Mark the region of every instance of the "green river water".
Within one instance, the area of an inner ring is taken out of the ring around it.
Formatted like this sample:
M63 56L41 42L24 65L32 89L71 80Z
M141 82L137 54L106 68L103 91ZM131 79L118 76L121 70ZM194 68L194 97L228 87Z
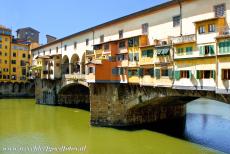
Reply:
M202 129L206 134L208 130L204 130L202 125L198 128L201 122L199 120L203 114L202 111L203 106L198 103L188 109L188 113L190 116L186 123L186 140L173 137L153 131L144 129L132 130L122 130L114 128L109 128L93 127L89 125L90 115L89 111L79 109L56 106L48 106L35 104L35 100L31 99L0 99L0 154L19 153L25 154L38 153L75 153L98 154L169 154L188 154L220 153L220 150L228 153L228 145L219 148L219 151L212 149L217 144L209 145L209 138L205 137L199 139L200 134L203 134ZM224 135L230 132L229 126L226 125L228 132L222 132ZM73 147L72 151L67 149L69 146ZM196 112L192 114L192 108L194 108ZM217 137L212 140L218 139L218 135ZM77 148L81 147L81 149L73 149ZM230 143L229 138L226 138ZM201 144L206 146L199 145Z

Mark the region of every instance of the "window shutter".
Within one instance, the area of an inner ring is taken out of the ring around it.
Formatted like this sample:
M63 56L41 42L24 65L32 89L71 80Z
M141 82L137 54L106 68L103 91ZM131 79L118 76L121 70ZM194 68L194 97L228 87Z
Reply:
M214 45L210 45L209 48L209 50L211 54L215 54L214 49Z
M139 61L139 53L135 53L135 59L133 60L138 61Z
M160 79L160 69L155 69L155 71L156 79Z
M223 53L227 53L227 44L228 46L227 42L223 42Z
M189 70L189 79L193 78L192 77L192 72L193 71Z
M133 61L133 53L129 53L129 61Z
M216 77L216 75L215 70L212 70L212 78L215 79Z
M154 77L154 69L153 67L150 71L151 78L152 77Z
M173 73L172 69L169 69L168 71L168 75L170 79L173 79Z
M95 74L96 70L95 66L94 68L93 66L93 74Z
M199 47L200 55L204 55L205 54L204 49L205 51L205 47L203 46L201 46Z
M230 41L228 41L227 44L227 53L230 53Z
M138 71L138 75L142 77L143 75L143 70L144 72L143 68L139 68Z
M173 71L175 72L174 76L176 80L180 80L180 71Z
M220 42L219 45L219 53L223 53L223 42Z
M201 78L200 71L198 69L196 72L196 78L199 79Z
M128 77L131 77L132 75L132 71L130 70L128 70Z

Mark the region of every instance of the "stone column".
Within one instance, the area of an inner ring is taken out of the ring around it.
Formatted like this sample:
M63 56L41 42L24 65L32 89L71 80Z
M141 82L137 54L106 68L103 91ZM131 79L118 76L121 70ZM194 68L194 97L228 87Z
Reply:
M69 74L72 74L72 63L69 63Z

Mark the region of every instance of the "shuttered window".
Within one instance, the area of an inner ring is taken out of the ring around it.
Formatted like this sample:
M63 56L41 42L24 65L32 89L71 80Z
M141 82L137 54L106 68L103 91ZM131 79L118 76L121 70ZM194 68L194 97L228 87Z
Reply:
M222 54L226 53L230 53L230 41L226 41L224 42L220 42L219 45L219 53Z
M216 75L215 70L197 70L196 74L196 78L199 79L208 79L212 78L215 79Z

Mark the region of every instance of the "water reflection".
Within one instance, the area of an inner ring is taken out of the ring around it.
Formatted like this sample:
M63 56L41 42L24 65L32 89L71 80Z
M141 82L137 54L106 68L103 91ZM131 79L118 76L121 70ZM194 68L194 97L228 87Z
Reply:
M230 106L226 104L204 99L199 99L188 104L187 107L187 115L185 118L177 119L173 121L163 121L157 124L150 124L136 128L132 127L132 129L128 128L124 129L93 127L89 126L89 112L84 110L73 108L60 107L40 105L36 105L34 100L0 100L0 154L10 152L2 152L1 147L6 146L18 146L49 145L53 146L70 145L77 146L86 145L88 150L84 153L93 154L115 154L119 153L130 154L135 154L170 153L192 153L196 154L203 153L219 153L219 151L230 153ZM201 144L205 146L204 147L190 142ZM205 148L205 147L210 147L211 149ZM218 151L212 150L217 149Z
M187 140L200 144L228 153L230 153L230 106L227 104L211 100L203 99L199 99L192 102L187 105L187 110L186 123L184 137Z

